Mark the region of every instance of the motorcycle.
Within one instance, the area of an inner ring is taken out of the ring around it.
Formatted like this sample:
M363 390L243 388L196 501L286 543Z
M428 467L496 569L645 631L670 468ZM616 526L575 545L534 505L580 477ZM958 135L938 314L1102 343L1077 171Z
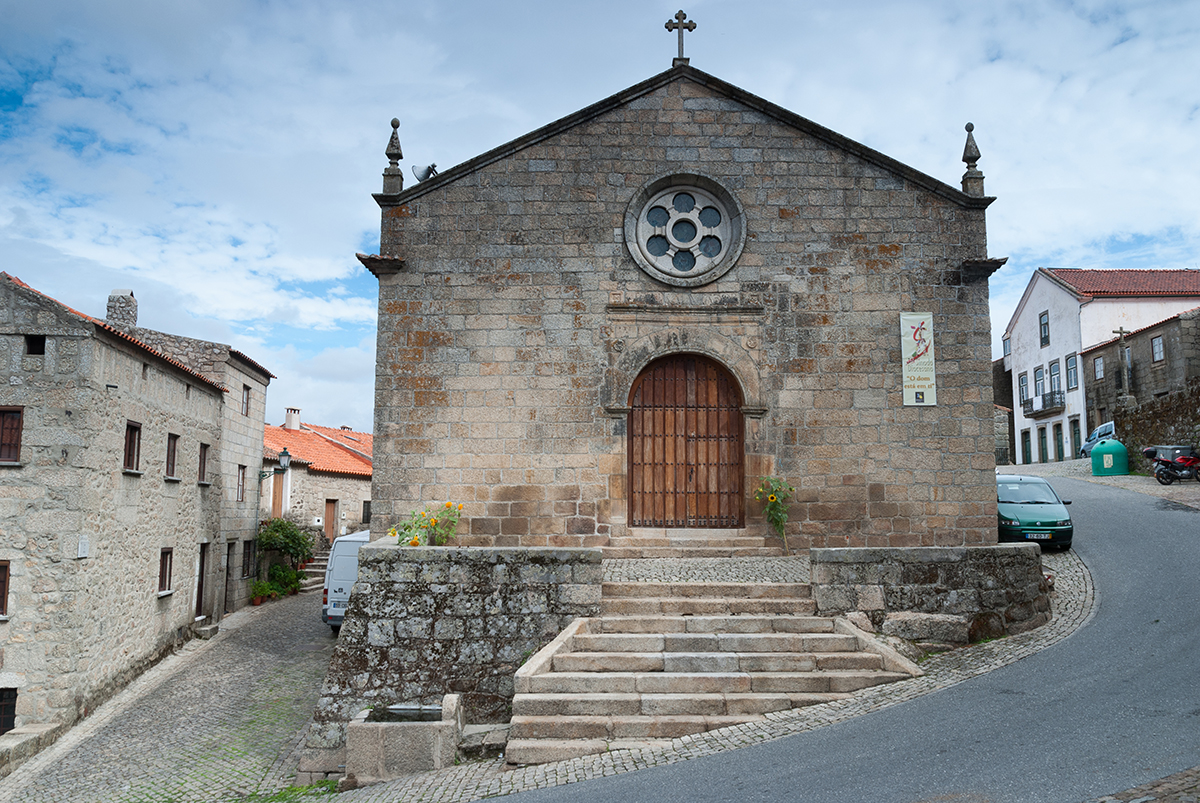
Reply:
M1147 447L1142 450L1143 456L1150 460L1154 467L1154 476L1159 483L1165 486L1170 485L1176 480L1195 479L1200 482L1200 458L1193 454L1181 455L1174 459L1158 456L1157 449L1153 447Z

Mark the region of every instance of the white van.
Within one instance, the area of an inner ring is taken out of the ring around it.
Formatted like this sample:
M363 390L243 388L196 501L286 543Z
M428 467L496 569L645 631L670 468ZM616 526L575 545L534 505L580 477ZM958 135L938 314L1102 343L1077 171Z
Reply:
M361 546L369 542L370 531L361 531L336 538L332 544L324 580L322 611L322 622L329 625L335 634L339 632L352 587L358 577L358 553Z
M1102 440L1114 437L1115 431L1114 422L1110 421L1098 426L1087 438L1081 448L1079 457L1084 458L1088 458L1094 445Z

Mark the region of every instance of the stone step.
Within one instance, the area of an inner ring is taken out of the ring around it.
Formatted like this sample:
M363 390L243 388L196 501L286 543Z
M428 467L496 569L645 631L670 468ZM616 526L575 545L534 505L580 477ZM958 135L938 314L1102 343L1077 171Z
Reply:
M602 551L604 559L716 558L731 557L783 557L783 548L767 547L738 547L720 546L698 547L663 546L655 547L623 547L603 546Z
M755 676L748 671L722 673L713 672L667 673L610 672L606 673L584 672L555 672L523 679L516 700L525 694L544 695L654 694L686 694L695 693L746 694L755 691ZM803 696L794 703L806 705L841 698L845 693L816 692L784 688L785 682L780 676L808 674L800 672L788 673L775 671L759 685L775 686L774 692ZM805 685L798 679L795 685Z
M667 633L663 634L619 633L579 634L574 637L571 651L563 655L594 653L704 653L735 652L753 654L770 652L782 655L793 654L836 654L859 655L854 637L822 633L788 633L762 632L749 634L717 633Z
M601 600L601 616L643 616L659 614L692 616L697 615L784 614L815 614L816 606L815 600L802 598L762 598L756 599L734 598L730 599L678 598L627 597Z
M604 582L602 586L602 598L613 598L665 597L706 598L721 597L728 598L811 598L811 586L806 583L752 583L648 582Z
M609 546L618 547L687 547L691 548L704 547L773 547L777 543L772 539L753 536L729 537L713 537L690 535L686 536L666 536L654 537L620 536L610 537Z
M513 715L511 722L508 759L514 764L512 752L514 740L530 739L549 740L673 739L727 726L762 720L762 713L710 714L662 714L653 715Z
M587 718L592 721L610 717L659 717L682 716L697 717L758 715L826 701L834 696L804 690L766 692L702 692L648 693L522 694L514 698L512 721L513 733L522 738L595 738L604 736L604 732L588 732L573 734L563 731L540 731L536 733L517 726L525 718ZM646 735L634 733L618 733L608 730L608 737ZM659 735L685 735L663 733Z
M829 618L800 615L748 615L734 616L723 615L713 616L701 615L685 616L681 615L605 616L593 621L591 633L634 633L657 634L680 633L804 633L833 632L833 622Z

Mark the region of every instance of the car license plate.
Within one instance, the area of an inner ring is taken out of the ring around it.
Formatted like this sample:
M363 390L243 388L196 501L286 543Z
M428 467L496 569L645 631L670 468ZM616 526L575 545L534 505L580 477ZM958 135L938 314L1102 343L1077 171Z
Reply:
M1034 540L1050 540L1052 537L1051 533L1045 532L1040 532L1036 533L1027 533L1026 538Z
M335 601L330 604L330 609L335 609L344 607L344 603Z

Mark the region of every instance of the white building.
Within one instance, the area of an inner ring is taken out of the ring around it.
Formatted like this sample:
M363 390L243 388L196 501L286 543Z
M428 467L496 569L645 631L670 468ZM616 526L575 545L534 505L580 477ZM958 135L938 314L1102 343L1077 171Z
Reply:
M1013 462L1026 463L1068 459L1078 455L1084 437L1091 428L1111 418L1111 410L1087 412L1080 352L1109 339L1120 329L1131 332L1200 304L1200 270L1103 270L1064 268L1038 268L1034 273L1006 329L1003 340L1005 368L1012 372L1013 402L1017 452ZM1120 370L1118 366L1106 366L1107 371Z

